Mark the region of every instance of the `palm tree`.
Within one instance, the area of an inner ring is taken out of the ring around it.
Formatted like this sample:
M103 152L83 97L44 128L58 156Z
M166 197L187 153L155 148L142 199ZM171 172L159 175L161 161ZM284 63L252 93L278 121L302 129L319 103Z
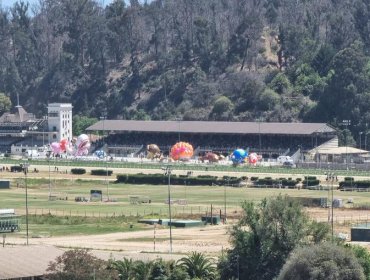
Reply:
M132 279L139 280L148 280L152 271L153 263L152 261L148 262L144 262L140 260L137 261L135 261L134 272L135 276L136 277Z
M115 261L112 263L112 267L118 271L119 275L119 279L126 280L135 280L134 275L135 277L134 264L134 263L132 259L124 258L123 260L119 260Z
M191 254L186 257L182 258L178 261L178 264L188 273L191 278L197 278L207 280L211 280L215 279L216 269L213 259L210 258L201 253L196 252L192 252Z

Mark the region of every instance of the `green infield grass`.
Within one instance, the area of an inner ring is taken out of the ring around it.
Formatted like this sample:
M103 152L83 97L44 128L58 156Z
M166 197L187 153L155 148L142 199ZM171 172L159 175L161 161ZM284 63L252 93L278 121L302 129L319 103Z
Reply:
M30 236L52 236L78 234L94 234L129 231L148 228L148 226L136 223L139 218L168 218L168 185L137 185L108 183L104 180L84 180L56 179L51 181L51 193L53 200L49 200L49 181L45 179L38 179L32 178L27 182L29 222ZM224 214L225 206L228 217L232 216L237 217L242 201L260 201L266 197L274 197L280 194L292 197L311 198L324 198L332 195L327 190L281 189L242 187L208 186L184 186L170 185L173 218L191 217L192 219L211 214L212 208L212 215ZM0 208L15 208L16 214L21 215L21 235L25 230L25 189L24 184L20 184L18 188L14 187L0 190ZM370 192L345 192L334 189L334 198L342 198L344 202L352 199L353 204L346 204L347 206L360 205L370 205ZM85 202L76 202L75 197L83 197L90 200L90 190L101 190L103 194L103 201ZM145 198L149 203L141 203L133 204L129 197ZM107 194L109 190L109 202Z

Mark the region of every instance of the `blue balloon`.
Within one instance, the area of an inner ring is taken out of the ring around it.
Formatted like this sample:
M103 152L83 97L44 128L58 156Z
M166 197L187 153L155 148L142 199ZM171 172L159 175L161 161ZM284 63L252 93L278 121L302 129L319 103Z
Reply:
M248 155L248 154L245 150L241 149L236 149L233 153L231 157L231 159L234 164L238 164L243 163L245 159Z
M103 158L107 155L106 154L103 150L97 150L96 152L95 150L95 154L94 152L95 156L97 156L99 158Z

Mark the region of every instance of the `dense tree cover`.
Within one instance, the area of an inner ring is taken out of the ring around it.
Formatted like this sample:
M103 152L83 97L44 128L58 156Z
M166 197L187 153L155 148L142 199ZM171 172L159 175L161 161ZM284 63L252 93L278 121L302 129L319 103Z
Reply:
M110 268L109 262L104 261L95 257L85 249L76 249L74 250L66 251L62 256L57 257L55 261L50 263L47 269L47 279L54 280L62 280L66 279L70 280L99 279L118 279L118 272Z
M5 112L9 111L11 108L12 103L11 102L10 98L3 93L0 92L0 115L4 113Z
M340 280L364 280L366 279L362 268L356 256L349 250L341 246L330 243L323 243L325 244L314 245L296 249L288 259L280 273L278 280Z
M0 89L14 104L18 93L23 106L36 108L38 114L44 114L47 102L72 102L75 113L89 117L99 118L105 110L110 118L141 119L167 119L252 121L258 119L268 121L313 121L328 122L340 128L343 119L349 119L353 122L349 129L356 137L368 128L370 121L370 93L368 89L370 81L370 53L369 24L370 6L367 0L345 0L341 1L319 0L303 1L281 0L245 1L237 0L191 0L177 1L173 0L131 1L115 0L104 8L95 0L40 0L37 5L31 6L20 0L9 9L0 11Z
M50 263L47 270L49 274L45 275L48 279L68 280L75 279L97 279L106 280L111 279L134 280L217 280L216 267L212 259L200 253L194 252L185 257L181 258L178 262L170 261L167 262L160 259L145 262L140 260L135 261L131 259L125 258L121 260L114 260L104 261L94 257L89 251L76 249L67 251L61 256L57 257L55 261Z
M97 120L96 118L91 118L84 116L78 115L74 115L73 118L73 126L72 128L75 135L79 135L83 133L85 133L85 129L98 121Z
M319 243L327 237L328 231L327 225L315 223L309 220L307 215L299 204L288 197L279 195L276 199L266 199L257 205L252 202L244 202L243 207L244 213L243 217L238 224L234 226L231 235L232 248L228 251L226 256L220 261L219 266L221 279L265 279L267 280L274 279L279 273L290 253L298 246L302 246L314 243Z
M351 249L358 260L363 269L363 270L365 277L366 280L370 280L370 253L368 249L364 247L357 245L350 245L346 244L345 246Z

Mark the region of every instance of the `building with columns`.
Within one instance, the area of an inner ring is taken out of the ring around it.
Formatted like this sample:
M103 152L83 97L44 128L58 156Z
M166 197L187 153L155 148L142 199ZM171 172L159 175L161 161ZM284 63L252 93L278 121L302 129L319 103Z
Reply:
M72 104L68 103L50 103L48 106L48 121L49 143L54 142L58 142L62 139L66 139L71 142L73 136L72 131Z

